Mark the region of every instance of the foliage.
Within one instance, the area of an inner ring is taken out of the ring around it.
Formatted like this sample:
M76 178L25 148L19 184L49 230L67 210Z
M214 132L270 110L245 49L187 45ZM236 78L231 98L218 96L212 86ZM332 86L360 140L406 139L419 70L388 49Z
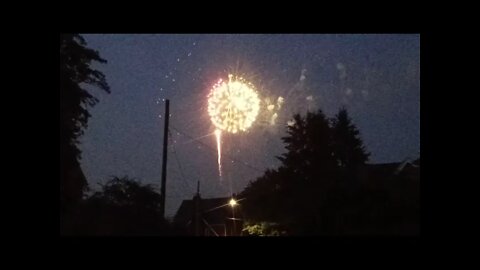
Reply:
M415 171L411 176L397 175L386 176L372 173L366 163L370 154L366 151L357 129L350 119L346 110L342 108L334 119L327 119L321 110L315 113L308 112L305 116L295 115L293 125L287 126L287 136L283 138L287 152L279 157L282 164L277 170L268 170L260 177L248 185L240 195L244 199L243 204L246 216L252 222L244 228L251 234L260 235L266 234L264 224L276 223L285 228L289 235L301 235L368 234L406 232L400 228L406 224L412 228L418 227L418 184Z
M81 152L78 147L79 139L87 125L90 115L87 108L94 106L99 100L89 93L85 87L89 85L94 86L109 93L110 91L103 72L90 68L94 62L103 63L107 61L99 56L98 52L86 47L86 42L79 34L62 34L60 37L60 147L61 173L60 177L61 213L63 215L69 211L82 199L83 193L87 190L88 186L87 182L81 170L79 162L81 158Z
M288 233L286 231L282 229L278 223L270 222L266 222L254 223L246 222L242 231L247 233L250 236L284 236Z
M70 225L68 234L85 235L168 235L179 234L160 214L159 208L161 195L155 189L152 185L144 185L140 182L126 177L121 178L115 177L102 186L102 190L93 194L93 195L86 199L75 215L75 218Z

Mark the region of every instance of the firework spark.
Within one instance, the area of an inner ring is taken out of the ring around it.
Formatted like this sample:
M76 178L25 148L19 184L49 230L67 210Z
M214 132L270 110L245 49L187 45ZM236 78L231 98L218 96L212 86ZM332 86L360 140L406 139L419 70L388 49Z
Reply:
M221 159L221 130L217 129L215 132L217 144L218 159L217 159L219 171L219 175L220 177L222 176Z

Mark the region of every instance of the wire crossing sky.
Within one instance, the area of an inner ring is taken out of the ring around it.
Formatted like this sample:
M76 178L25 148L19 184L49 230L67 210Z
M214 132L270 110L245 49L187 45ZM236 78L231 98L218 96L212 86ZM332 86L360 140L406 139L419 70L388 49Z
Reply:
M396 162L418 157L420 149L420 36L415 34L379 35L363 34L349 35L293 34L194 34L190 35L182 34L84 34L89 47L97 50L109 63L94 66L104 72L111 87L111 95L94 89L90 91L101 101L90 111L92 116L85 134L81 139L82 167L92 189L98 189L97 183L103 183L111 176L130 176L160 186L164 114L164 99L170 99L170 122L169 155L167 177L167 216L173 216L182 200L191 198L196 191L197 180L201 182L201 197L223 197L242 190L248 183L261 175L265 169L278 167L279 161L274 158L285 152L281 138L293 113L304 113L308 110L322 109L327 116L333 117L343 105L359 129L367 150L371 152L370 163ZM213 85L221 79L227 82L229 73L253 84L260 100L258 115L250 127L240 134L222 133L222 176L225 180L219 182L215 128L208 111L208 97Z

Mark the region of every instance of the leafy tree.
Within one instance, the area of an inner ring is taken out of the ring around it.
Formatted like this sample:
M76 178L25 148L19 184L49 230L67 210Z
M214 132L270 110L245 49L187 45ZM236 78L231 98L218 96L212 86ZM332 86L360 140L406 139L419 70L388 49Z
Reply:
M78 147L79 139L87 125L90 115L87 108L94 106L99 100L88 92L85 87L91 85L110 93L109 87L103 73L90 67L93 62L106 63L104 59L99 56L98 52L86 47L86 42L79 34L62 34L60 37L60 147L61 169L60 182L61 193L61 214L64 214L81 200L84 192L88 187L87 182L81 170L79 163L81 156L81 152Z
M155 191L154 185L149 184L143 185L134 179L130 179L126 177L121 178L117 177L113 177L112 179L102 186L102 191L94 193L91 198L93 200L103 200L108 204L123 207L131 207L140 210L151 211L153 214L159 211L161 203L161 195Z
M102 190L87 198L72 222L70 230L70 234L97 235L171 235L177 233L170 225L160 214L161 195L155 189L152 185L145 185L134 179L114 177L102 186Z

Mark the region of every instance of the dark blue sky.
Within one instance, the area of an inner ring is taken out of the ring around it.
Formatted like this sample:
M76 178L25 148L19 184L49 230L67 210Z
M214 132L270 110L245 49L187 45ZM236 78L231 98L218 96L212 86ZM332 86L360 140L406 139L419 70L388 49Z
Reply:
M261 175L266 168L276 168L280 163L274 158L285 151L281 140L290 113L321 108L327 116L333 116L343 104L360 131L367 148L371 153L370 163L394 162L418 157L420 145L420 39L419 35L240 35L89 35L84 35L89 47L99 51L109 64L94 66L105 73L111 88L112 94L105 94L95 89L91 92L101 100L91 111L89 126L81 140L83 153L82 167L92 188L98 189L97 183L104 183L111 175L136 177L146 183L160 184L163 134L164 98L170 99L171 131L167 180L167 215L174 215L182 199L190 199L195 192L197 180L201 182L202 197L224 196L241 191L248 182ZM214 83L220 78L225 78L229 73L241 74L255 85L263 101L275 101L280 96L286 99L284 105L278 112L279 117L272 126L269 111L263 110L249 132L233 136L224 136L223 148L224 156L223 162L224 180L220 181L217 170L215 141L213 136L207 136L195 141L190 140L212 133L214 129L207 112L207 94Z

